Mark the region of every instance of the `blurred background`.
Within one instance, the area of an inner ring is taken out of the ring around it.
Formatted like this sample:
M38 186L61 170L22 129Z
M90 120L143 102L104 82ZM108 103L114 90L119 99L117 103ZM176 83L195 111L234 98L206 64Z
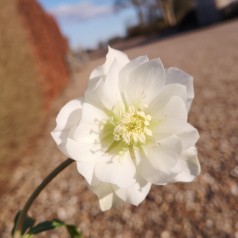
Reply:
M154 187L145 202L137 208L127 205L120 209L115 209L106 213L100 213L96 196L87 190L85 182L73 166L64 173L41 195L30 213L41 220L57 217L77 224L86 237L228 237L238 238L238 182L238 100L237 96L238 86L238 0L74 0L0 0L0 206L2 213L0 219L0 237L9 237L14 215L23 205L30 192L64 157L59 153L50 136L50 131L55 127L55 117L62 106L69 100L83 95L91 69L103 63L108 44L112 47L125 51L131 58L146 54L152 58L161 57L166 67L173 66L178 67L194 76L196 98L192 107L189 120L199 130L201 137L198 143L199 156L202 167L202 173L194 183L169 185L165 187ZM63 231L48 233L44 237L67 237Z

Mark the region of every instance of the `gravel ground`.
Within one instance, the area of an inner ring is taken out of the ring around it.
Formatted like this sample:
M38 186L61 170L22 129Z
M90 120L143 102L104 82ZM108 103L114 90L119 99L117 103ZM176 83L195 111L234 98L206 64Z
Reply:
M95 195L87 189L84 179L77 173L75 164L71 165L53 181L35 202L29 213L40 221L57 217L62 220L76 224L83 232L85 237L100 237L132 238L143 237L147 238L192 237L198 238L207 237L211 238L238 237L238 141L238 34L238 21L231 22L194 32L178 36L151 44L132 49L126 52L132 58L136 56L147 54L152 58L160 56L166 67L176 66L193 75L195 79L196 98L192 107L189 120L199 131L201 137L198 143L199 157L202 168L202 173L193 183L183 184L179 183L166 186L153 186L146 200L138 207L128 205L102 213L99 208L98 201ZM74 79L61 97L55 102L47 128L42 132L42 136L38 141L33 153L21 159L16 169L6 172L9 178L6 191L1 197L0 204L1 211L0 226L0 232L2 238L8 238L15 212L22 207L29 194L52 169L64 159L63 155L59 152L49 134L55 125L55 116L64 103L82 94L91 69L104 61L98 60L92 62ZM63 229L58 232L51 232L38 237L67 237Z

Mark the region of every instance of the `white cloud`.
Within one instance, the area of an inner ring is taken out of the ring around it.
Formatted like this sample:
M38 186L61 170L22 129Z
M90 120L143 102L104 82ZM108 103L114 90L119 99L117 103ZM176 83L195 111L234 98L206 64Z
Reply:
M108 5L96 5L90 2L81 2L83 3L75 4L64 4L60 5L55 8L50 10L49 12L58 18L62 18L70 20L87 20L89 19L107 15L113 13L113 7Z

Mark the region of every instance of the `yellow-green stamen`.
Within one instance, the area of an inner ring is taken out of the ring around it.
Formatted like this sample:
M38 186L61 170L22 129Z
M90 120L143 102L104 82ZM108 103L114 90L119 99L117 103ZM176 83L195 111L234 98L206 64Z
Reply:
M147 127L149 126L151 121L151 117L149 114L145 114L144 111L140 110L136 110L134 107L130 107L128 111L123 113L122 114L121 120L116 124L113 132L114 140L116 141L120 141L120 140L124 141L128 145L140 143L145 143L146 139L146 136L152 136L152 131Z

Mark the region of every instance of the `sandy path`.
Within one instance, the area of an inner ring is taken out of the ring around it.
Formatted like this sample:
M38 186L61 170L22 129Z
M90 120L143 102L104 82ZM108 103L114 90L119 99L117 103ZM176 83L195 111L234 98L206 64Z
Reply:
M83 232L85 237L142 237L149 238L160 237L164 238L173 237L223 237L238 237L238 122L238 30L238 21L232 22L195 32L178 36L151 44L132 49L126 52L132 58L136 56L147 54L152 58L160 56L166 66L176 66L193 75L195 79L196 98L192 107L189 121L198 128L201 136L198 145L200 159L202 167L202 173L195 182L188 184L174 184L166 186L154 186L146 200L137 208L129 205L103 213L99 210L98 201L95 195L88 190L83 179L77 172L74 164L56 178L40 196L31 209L30 214L40 220L50 219L56 217L68 222L77 224ZM38 143L34 154L23 159L18 169L9 173L9 191L2 196L0 202L1 213L0 220L0 233L3 238L8 236L14 214L20 208L30 192L64 157L57 149L49 134L55 125L55 116L60 108L68 101L82 94L91 69L104 61L98 60L90 63L69 86L53 106L51 117L47 127ZM66 237L64 231L48 233L41 237Z

